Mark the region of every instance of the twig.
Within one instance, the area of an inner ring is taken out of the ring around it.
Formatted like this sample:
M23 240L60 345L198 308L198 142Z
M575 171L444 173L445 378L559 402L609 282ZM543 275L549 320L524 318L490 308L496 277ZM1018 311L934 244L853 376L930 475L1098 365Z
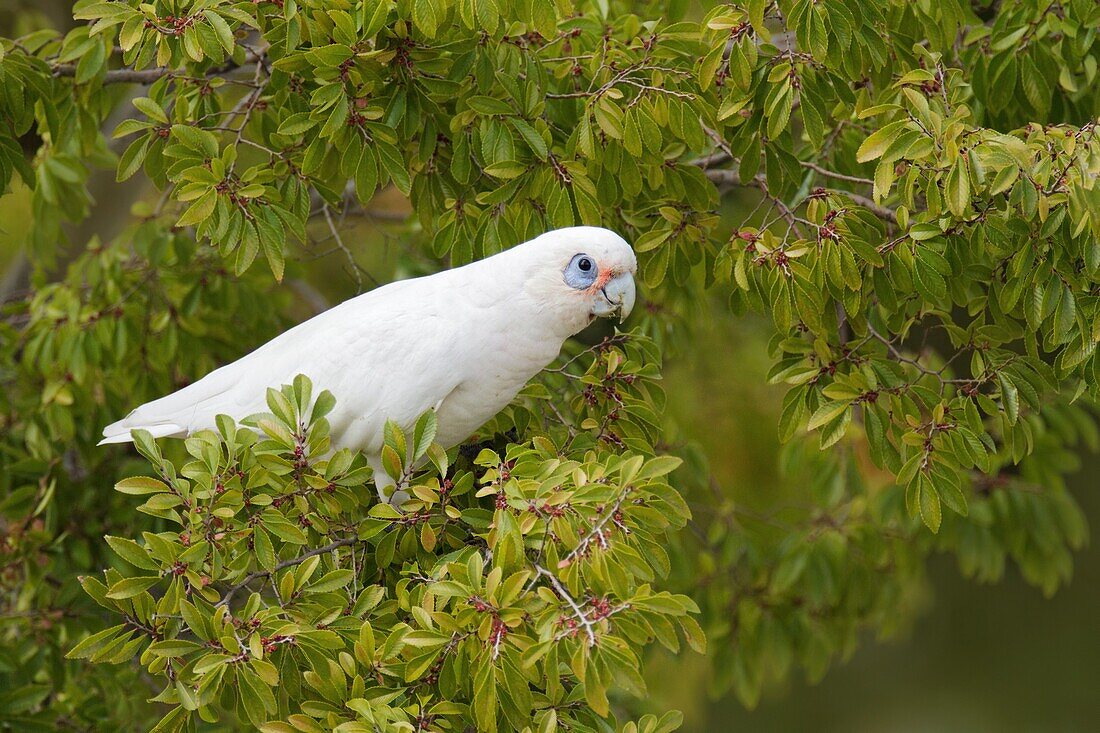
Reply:
M158 67L151 69L142 70L126 69L113 69L107 71L103 81L104 84L125 83L151 84L164 77L174 75L173 70L166 67ZM76 71L76 66L71 64L64 64L53 67L53 75L60 77L75 77Z
M129 68L113 69L106 71L102 84L126 83L151 84L165 77L189 78L187 74L167 67L158 67L151 69L138 70ZM243 63L239 65L232 61L208 70L203 75L207 78L226 73L242 66L246 66L261 60L263 53L249 52ZM52 67L52 73L58 77L76 77L76 64L60 64Z
M547 578L557 593L571 608L578 621L584 629L589 641L589 646L594 646L596 643L596 638L594 630L594 626L577 603L564 587L560 580L551 572L540 565L535 564L535 568L538 574Z
M333 542L327 545L309 551L295 558L278 563L272 570L261 570L251 573L238 583L227 590L224 596L216 603L215 607L226 606L235 594L250 583L260 578L269 577L280 570L297 565L314 556L323 554L342 547L351 545L359 541L357 537L348 537Z
M332 218L329 206L326 203L323 207L323 213L331 233L334 241L339 249L343 251L351 266L357 285L357 292L361 293L363 289L363 283L360 269L351 252L344 243Z
M0 305L18 298L30 271L30 263L27 257L21 252L17 252L0 279Z
M399 211L395 211L375 209L367 209L359 207L349 207L343 216L355 218L362 218L385 222L404 223L409 220L410 215Z
M870 197L844 190L836 191L850 198L855 203L869 210L878 217L891 223L896 225L898 222L897 215L894 210L876 203Z
M306 302L315 314L317 314L329 309L331 305L326 296L309 283L301 278L293 278L288 281L288 286L298 294L304 302Z
M747 183L742 183L736 171L725 169L712 169L704 171L707 178L716 183L758 188L779 212L781 217L788 222L790 228L795 230L799 237L805 239L807 235L798 223L811 223L806 220L797 216L791 208L779 198L770 193L766 178L763 174L758 174Z
M799 161L801 166L812 170L825 177L864 185L873 186L873 180L861 177L841 173L824 168L814 162L808 161Z
M587 534L567 556L559 562L559 567L566 567L586 552L589 545L598 537L601 544L606 541L603 534L603 529L608 522L613 520L615 515L631 492L631 488L627 487L608 510L604 514L599 521L595 523Z

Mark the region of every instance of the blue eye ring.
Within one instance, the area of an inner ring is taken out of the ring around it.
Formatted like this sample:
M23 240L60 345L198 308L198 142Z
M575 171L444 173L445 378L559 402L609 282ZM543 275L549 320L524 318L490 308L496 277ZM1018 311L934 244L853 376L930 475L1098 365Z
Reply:
M574 255L563 272L563 278L567 285L578 290L584 290L591 286L596 280L598 275L598 268L594 258L584 253Z

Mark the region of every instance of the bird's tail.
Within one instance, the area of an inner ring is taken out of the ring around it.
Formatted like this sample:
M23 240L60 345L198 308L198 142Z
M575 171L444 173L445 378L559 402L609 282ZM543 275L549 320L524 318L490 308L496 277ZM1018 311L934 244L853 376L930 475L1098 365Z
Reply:
M132 431L136 429L144 429L151 433L154 438L184 436L188 430L174 423L142 424L131 415L104 428L103 433L103 438L98 445L132 442Z

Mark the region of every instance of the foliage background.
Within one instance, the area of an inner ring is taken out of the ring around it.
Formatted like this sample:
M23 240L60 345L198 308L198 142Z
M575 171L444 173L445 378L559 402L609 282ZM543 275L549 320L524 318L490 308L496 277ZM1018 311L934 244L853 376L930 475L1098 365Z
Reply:
M1088 731L1100 707L1095 691L1100 680L1100 634L1093 613L1100 600L1100 544L1094 542L1075 556L1074 580L1048 599L1010 570L1000 584L977 584L961 576L953 557L934 556L913 623L895 638L875 643L869 635L849 662L835 666L816 686L799 676L764 697L757 709L749 711L731 697L711 701L699 693L708 673L704 664L690 658L678 662L661 654L648 666L655 706L676 705L686 712L684 731L739 730L766 733L809 729L861 733L936 731L990 733L1005 731ZM779 410L777 391L761 383L768 366L762 355L767 323L719 318L712 329L724 339L720 357L708 349L691 350L665 369L675 416L687 425L709 426L693 434L707 445L717 471L738 496L765 510L783 504L800 489L775 474L777 446L773 434L755 429L756 420L743 418L747 405L758 411L765 425ZM1081 471L1068 480L1095 533L1100 513L1100 499L1095 480L1100 463L1096 455L1086 454ZM745 366L734 374L723 367L730 358Z
M758 710L748 714L731 696L711 703L704 694L707 666L692 656L671 659L657 652L648 665L653 710L678 707L687 713L686 729L709 730L732 719L748 730L776 730L822 722L837 730L964 729L968 730L1045 729L1085 730L1096 713L1093 690L1100 677L1095 665L1100 639L1090 612L1100 601L1097 552L1089 549L1076 557L1076 579L1048 601L1033 587L1019 581L1011 564L1006 582L992 588L961 581L950 557L934 559L928 581L919 585L908 602L916 620L900 634L905 641L877 645L866 639L851 661L832 670L820 685L808 688L799 679L767 691ZM697 324L699 331L670 351L666 372L670 400L669 429L703 445L722 488L738 502L764 515L797 499L803 485L776 470L779 460L773 429L778 417L783 389L765 386L770 321L751 315L732 318L716 303ZM380 218L346 230L362 269L383 280L390 275L407 230L385 220L405 214L397 197L377 202ZM79 242L95 232L107 240L119 230L110 213L114 207L125 217L129 202L147 195L131 183L118 194L109 173L101 182L96 219L71 234ZM357 284L338 255L309 263L303 279L333 302L355 292ZM5 225L0 253L0 267L28 243L20 224L29 223L26 191L19 191L0 202L0 219ZM69 12L64 3L36 4L34 12L19 6L3 9L1 19L17 30L0 27L0 35L12 35L42 22L65 28ZM1099 514L1092 478L1099 465L1089 456L1071 485L1090 521ZM739 221L750 202L732 199L723 213L731 223Z

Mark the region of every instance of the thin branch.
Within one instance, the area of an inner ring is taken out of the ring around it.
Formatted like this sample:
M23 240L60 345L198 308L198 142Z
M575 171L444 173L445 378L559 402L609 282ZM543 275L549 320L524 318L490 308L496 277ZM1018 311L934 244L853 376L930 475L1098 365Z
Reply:
M30 263L27 257L21 252L16 252L0 280L0 306L8 301L18 298L30 272Z
M367 209L359 207L349 207L344 215L353 218L362 218L385 222L404 223L409 220L410 214L398 211L375 209Z
M334 222L331 215L329 206L326 203L323 207L323 213L336 246L344 253L350 265L357 284L357 292L361 293L363 289L363 283L360 269L351 252L344 243Z
M804 219L800 217L784 202L779 198L770 193L766 178L763 174L758 174L747 183L742 183L737 171L726 169L710 169L705 171L707 178L717 184L753 187L759 189L779 212L783 219L787 221L790 227L796 231L799 237L805 239L806 235L798 223L809 223Z
M103 84L128 83L151 84L162 78L175 75L173 70L165 67L158 67L153 69L137 70L124 68L108 70L103 80ZM72 64L64 64L53 67L53 75L59 77L76 77L76 66Z
M300 278L291 278L287 283L290 288L297 293L302 300L310 307L315 315L329 309L331 304L325 295L308 282Z
M269 577L280 570L300 564L313 556L324 554L345 546L351 545L359 541L357 537L348 537L333 542L329 544L309 551L295 558L278 563L272 570L261 570L251 573L238 583L227 590L224 596L216 603L214 607L226 606L237 592L245 587L250 583L260 578Z
M812 170L825 177L863 185L873 186L873 180L861 177L841 173L824 168L814 162L808 161L799 161L801 166Z
M108 70L103 79L103 84L129 83L144 84L151 84L165 77L188 78L186 74L167 67L157 67L157 68L138 70L126 68ZM241 65L231 61L223 65L208 70L203 74L207 78L232 71L240 66L245 66L260 61L262 53L249 52ZM58 64L51 69L55 77L75 77L77 68L75 64Z
M566 567L586 552L588 547L593 541L597 541L601 544L607 543L603 533L605 526L612 521L631 491L630 487L627 487L610 508L606 510L600 520L595 523L587 534L567 556L559 562L559 567Z
M898 223L897 215L894 210L879 204L869 197L859 194L844 190L837 190L837 192L846 196L858 205L870 210L874 215L895 225Z
M704 129L720 150L709 156L691 162L704 169L705 174L713 183L755 187L763 191L766 197L773 202L792 229L798 232L800 237L805 237L796 224L800 220L791 208L777 197L772 196L769 191L766 177L762 174L757 174L749 183L742 183L738 174L734 171L727 169L713 169L708 166L727 161L740 162L733 154L729 146L716 131L706 128ZM897 216L895 211L878 204L866 196L847 191L838 191L850 198L857 204L869 210L878 217L896 225ZM865 185L874 185L872 180L835 172L808 161L800 161L801 165L823 176Z
M578 621L584 629L590 646L596 645L596 638L594 629L594 625L588 618L580 607L565 588L559 579L551 572L537 563L534 567L539 575L547 578L559 596L569 605Z

